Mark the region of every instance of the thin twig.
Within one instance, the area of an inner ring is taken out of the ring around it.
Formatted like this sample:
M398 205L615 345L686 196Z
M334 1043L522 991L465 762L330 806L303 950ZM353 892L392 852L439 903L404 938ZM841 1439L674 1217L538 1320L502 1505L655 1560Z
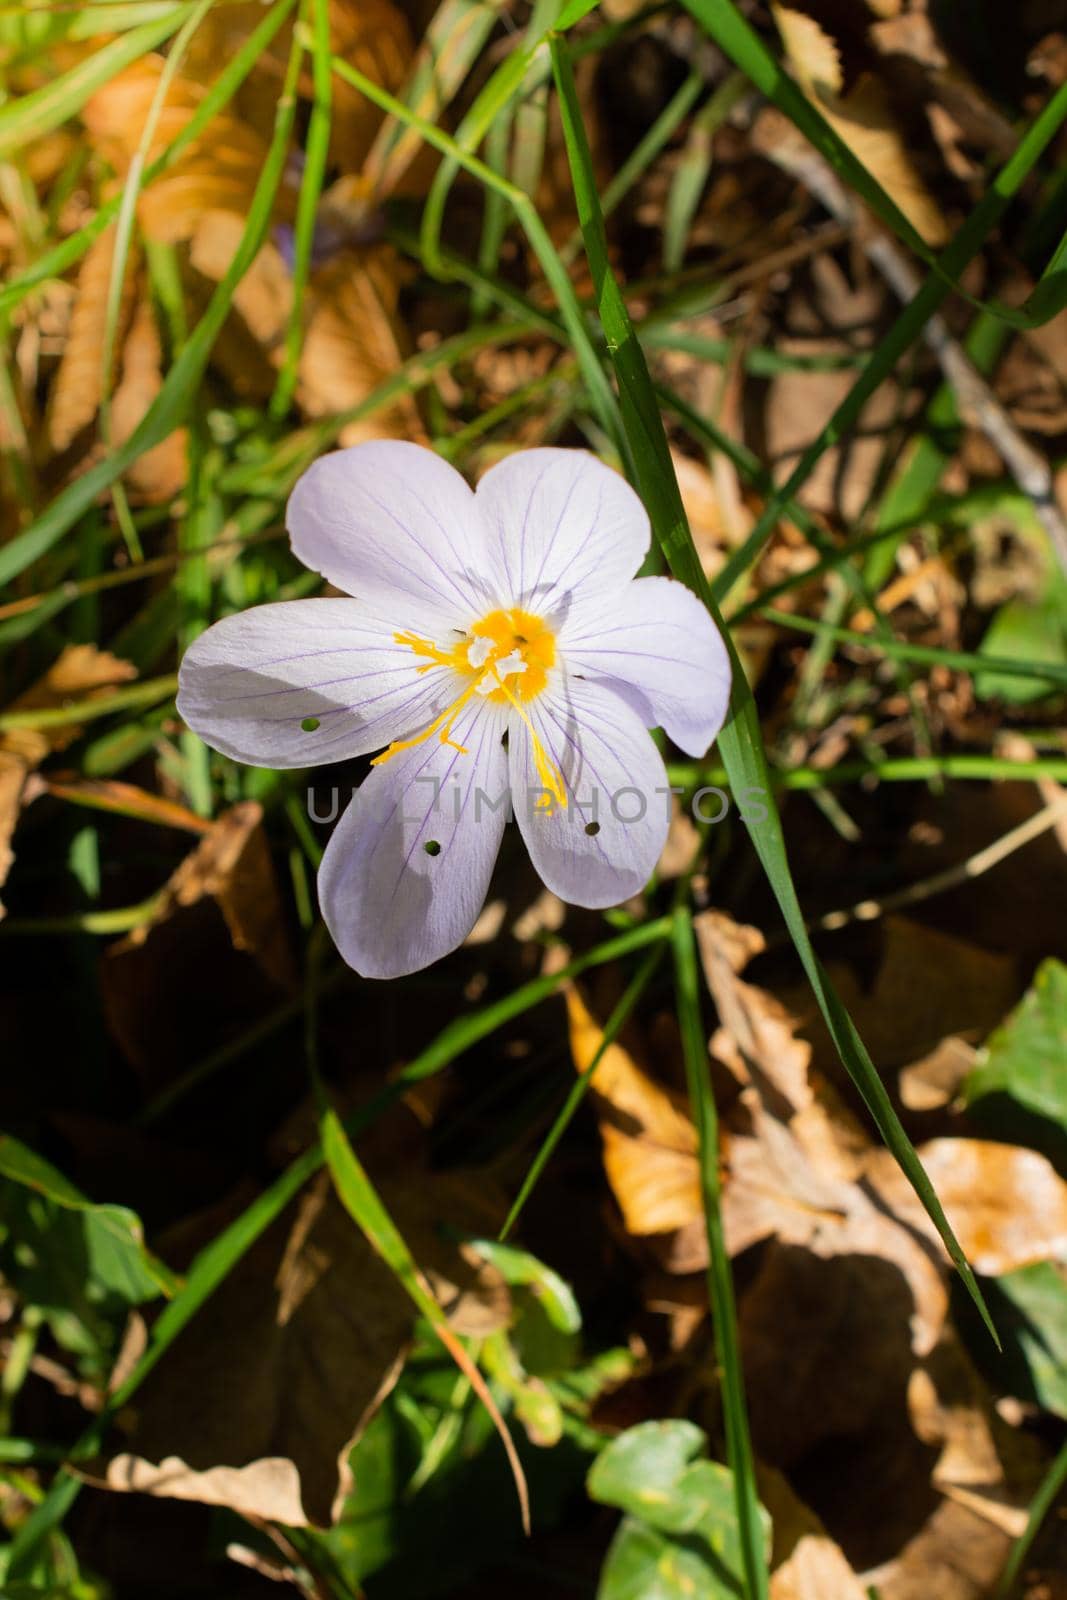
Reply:
M985 873L1067 817L1067 795L1062 795L989 845L962 862L880 899L868 898L849 907L828 913L808 924L810 931L836 931L852 923L873 921L892 911L921 902L938 894L972 881Z
M938 312L926 322L922 335L937 358L945 378L955 394L961 418L982 432L995 448L1018 487L1030 499L1063 568L1067 572L1067 522L1057 502L1051 470L1045 457L1023 436ZM765 111L762 117L773 120L773 138L766 133L759 141L760 149L783 170L798 179L841 224L849 227L859 221L859 208L823 158L796 135L784 119ZM864 217L858 231L859 245L899 299L906 305L916 297L922 286L921 275L893 238Z

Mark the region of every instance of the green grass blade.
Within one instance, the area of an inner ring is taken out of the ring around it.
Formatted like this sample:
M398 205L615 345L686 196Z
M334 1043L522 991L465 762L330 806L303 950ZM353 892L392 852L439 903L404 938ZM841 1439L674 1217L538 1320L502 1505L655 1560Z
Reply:
M970 673L986 672L1041 680L1067 688L1067 666L1052 662L1028 661L923 646L892 638L888 639L760 605L757 612L766 620L787 628L817 637L827 637L845 644L878 652L901 660L944 667Z
M321 1113L319 1126L324 1157L338 1198L435 1332L488 1411L504 1447L517 1489L524 1530L530 1532L529 1496L525 1476L513 1440L481 1373L450 1327L444 1313L419 1270L406 1243L351 1144L335 1111L327 1105Z
M768 1590L768 1576L753 1452L749 1435L732 1274L723 1230L719 1173L719 1142L717 1112L711 1085L706 1036L701 1013L700 984L692 920L688 910L678 908L673 917L672 938L678 1016L690 1103L698 1134L700 1175L708 1248L708 1288L713 1317L717 1363L720 1371L728 1460L733 1474L739 1534L748 1600L765 1600Z
M1009 1600L1014 1593L1034 1541L1045 1519L1067 1483L1067 1440L1065 1440L1047 1472L1031 1504L1027 1527L1014 1545L995 1592L994 1600Z
M770 537L788 501L793 498L826 451L845 437L858 421L862 409L910 346L920 337L928 320L940 307L958 277L983 244L1014 195L1067 117L1067 84L1063 85L1035 120L974 211L939 256L939 270L928 277L914 299L905 306L848 393L780 488L775 491L754 527L717 575L712 589L720 600L753 562Z
M110 42L53 81L0 108L0 160L7 160L78 113L90 97L133 62L156 48L178 30L194 8L190 3L174 5L164 16L152 20Z
M332 124L332 74L330 68L331 45L328 0L310 0L313 98L305 147L305 163L299 190L294 235L294 257L291 288L292 298L286 334L283 360L270 405L270 414L278 420L287 414L295 392L304 331L305 297L311 266L317 210L326 175Z
M57 496L39 519L0 550L0 586L6 583L55 545L101 493L119 478L142 454L164 440L188 416L217 337L228 314L235 290L265 239L288 152L296 110L295 77L301 49L294 44L285 85L277 106L274 132L238 247L195 329L167 373L157 397L127 441L120 448L88 470Z
M648 954L605 1023L601 1040L589 1065L569 1090L566 1100L532 1161L498 1236L500 1241L505 1241L513 1230L551 1156L592 1084L595 1073L607 1050L614 1043L648 984L662 957L662 950L654 947Z
M733 791L763 790L766 796L765 819L745 822L838 1052L885 1142L922 1201L994 1339L996 1335L976 1281L929 1180L897 1116L889 1096L848 1015L814 952L789 869L781 821L774 801L756 706L746 677L703 572L687 522L646 363L610 265L592 165L568 57L560 41L553 41L553 57L572 175L605 332L619 382L622 416L631 439L638 489L648 509L656 537L672 572L703 600L721 628L732 660L733 684L730 713L718 741Z
M233 96L282 25L297 0L278 0L213 83L189 121L171 143L146 169L143 182L145 188L171 166ZM0 288L0 315L19 303L42 282L60 275L84 255L94 241L118 215L122 202L122 193L101 204L91 222L41 257L8 284Z
M241 1258L324 1163L323 1146L318 1142L295 1160L258 1198L196 1257L183 1285L153 1326L147 1350L135 1368L73 1448L71 1457L98 1452L116 1412L125 1406L168 1349ZM366 1106L357 1111L345 1124L351 1137L366 1129L413 1084L442 1070L467 1049L559 991L561 985L593 967L612 962L670 937L671 919L663 918L636 927L587 951L556 972L535 979L472 1016L455 1020ZM21 1526L11 1546L7 1577L24 1577L32 1570L41 1542L62 1522L82 1483L65 1469L58 1474L45 1498ZM288 1007L286 1021L304 1008Z

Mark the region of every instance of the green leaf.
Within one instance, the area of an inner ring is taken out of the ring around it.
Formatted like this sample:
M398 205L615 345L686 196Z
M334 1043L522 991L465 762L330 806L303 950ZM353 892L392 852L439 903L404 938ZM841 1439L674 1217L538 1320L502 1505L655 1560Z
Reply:
M171 1297L179 1285L174 1274L146 1250L140 1220L133 1211L118 1205L93 1203L48 1162L11 1135L0 1135L0 1174L9 1181L44 1197L57 1209L79 1214L79 1220L70 1227L58 1226L65 1240L68 1234L80 1235L84 1248L85 1283L100 1296L113 1295L130 1304L138 1304L162 1294Z
M1025 677L1001 672L992 667L976 674L974 682L975 694L981 699L999 699L1012 703L1023 704L1063 690L1063 676L1067 670L1067 580L1057 571L1052 571L1044 594L1036 600L1013 599L998 610L984 636L979 649L979 655L1024 661L1035 667L1039 662L1059 669L1057 678L1045 679L1035 670Z
M736 1580L724 1574L721 1578L701 1553L677 1542L643 1523L626 1517L620 1526L607 1553L597 1592L597 1600L737 1600L739 1591Z
M969 1110L981 1112L985 1097L1006 1095L1030 1112L1054 1122L1061 1131L1067 1128L1067 964L1050 957L1039 968L1032 987L1009 1018L990 1036L974 1068L965 1080L961 1090Z
M192 4L178 4L166 8L163 14L105 45L50 82L0 108L0 159L5 160L34 140L42 137L79 112L90 97L130 64L158 46L181 26L193 9Z
M562 1277L530 1253L513 1246L486 1239L471 1240L472 1246L486 1261L497 1268L510 1286L530 1288L554 1328L564 1333L577 1333L581 1328L581 1314L572 1290Z
M1044 1409L1067 1419L1067 1279L1062 1268L1049 1261L1031 1264L996 1280L994 1293L1007 1304L997 1318L1004 1342L1006 1371L997 1378L1009 1391L1036 1401Z
M743 1571L733 1476L725 1466L703 1458L707 1440L702 1430L686 1420L652 1421L634 1426L611 1442L591 1467L586 1485L592 1498L628 1513L616 1536L603 1571L599 1594L611 1600L626 1594L643 1597L648 1593L681 1596L688 1594L735 1597L740 1592ZM769 1521L760 1507L762 1538L769 1535ZM636 1586L651 1583L651 1589Z

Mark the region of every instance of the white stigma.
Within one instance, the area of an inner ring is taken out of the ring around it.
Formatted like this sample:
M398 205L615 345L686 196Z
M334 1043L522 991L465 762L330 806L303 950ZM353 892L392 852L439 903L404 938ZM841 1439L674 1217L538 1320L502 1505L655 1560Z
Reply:
M489 638L482 636L474 639L468 647L467 656L469 665L476 670L484 666L495 648L493 641Z

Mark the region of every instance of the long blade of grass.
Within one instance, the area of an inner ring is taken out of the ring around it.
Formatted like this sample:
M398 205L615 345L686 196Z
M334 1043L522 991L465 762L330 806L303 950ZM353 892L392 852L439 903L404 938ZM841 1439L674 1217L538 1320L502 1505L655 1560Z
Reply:
M294 255L291 290L292 297L282 364L270 404L270 414L276 418L283 418L289 410L296 387L298 368L303 342L306 291L311 267L317 209L325 180L332 124L332 74L330 68L330 29L328 0L310 0L313 99L305 146L305 162L299 190L294 235Z
M653 948L642 963L605 1023L600 1041L591 1062L571 1088L562 1107L532 1161L498 1236L500 1241L505 1241L513 1230L551 1156L592 1084L594 1076L607 1050L614 1043L648 984L662 957L662 949Z
M1031 1504L1026 1528L1014 1545L995 1592L994 1600L1009 1600L1014 1593L1034 1541L1046 1517L1067 1483L1067 1440L1065 1440L1047 1472Z
M974 306L1018 328L1033 328L1049 320L1067 304L1067 235L1060 242L1024 307L1012 308L995 301L983 301L967 293L960 282L962 268L950 262L948 251L936 257L891 197L783 68L731 0L682 0L689 11L731 60L747 75L754 85L792 121L837 173L873 210L882 222L907 243L943 281L942 294L954 290Z
M691 915L681 907L674 912L672 932L677 1008L690 1104L698 1134L700 1176L708 1249L708 1292L713 1315L715 1344L721 1383L728 1458L733 1474L739 1534L748 1600L765 1600L768 1590L768 1574L753 1455L748 1425L731 1267L725 1241L721 1212L718 1119L710 1078L706 1037L702 1020L697 958Z
M672 572L702 599L720 627L731 658L733 680L730 713L717 742L734 792L763 790L765 817L758 822L750 813L745 823L840 1057L867 1106L885 1142L926 1208L994 1340L996 1335L977 1282L880 1077L813 949L789 868L782 825L771 789L771 781L754 698L701 566L688 525L647 366L620 291L611 271L593 169L570 64L563 42L553 40L552 51L571 171L606 338L618 379L623 422L630 437L638 487L649 513L656 538Z
M78 113L90 97L130 64L156 48L180 28L193 9L192 3L174 5L164 16L153 19L110 42L47 84L0 108L0 160L6 160Z
M518 1493L524 1531L530 1533L530 1504L525 1475L509 1430L480 1371L454 1332L351 1144L335 1111L328 1106L322 1113L319 1124L323 1153L338 1197L370 1243L396 1277L420 1312L424 1315L488 1413L504 1447Z
M301 50L294 42L283 90L277 105L274 132L238 247L195 329L167 373L156 399L125 443L69 485L34 523L0 550L0 586L9 581L56 544L101 493L119 478L142 454L164 440L188 416L217 337L230 310L233 295L264 241L288 152L296 111L295 83Z
M177 161L183 152L233 96L296 4L296 0L278 0L215 80L192 116L172 142L145 170L143 184L145 188ZM42 282L60 275L84 255L94 241L118 215L124 198L120 192L101 205L89 223L41 257L0 290L0 315L19 303Z
M324 1151L320 1141L303 1153L196 1257L182 1287L154 1323L145 1353L125 1382L115 1391L70 1452L72 1459L98 1452L116 1413L126 1405L178 1336L260 1236L324 1163ZM346 1133L353 1137L366 1129L413 1084L438 1072L485 1037L554 994L565 982L596 966L612 962L671 936L669 917L645 923L587 951L556 972L535 979L469 1017L454 1020L366 1106L345 1121ZM81 1481L64 1468L57 1476L45 1497L21 1526L11 1545L6 1575L11 1580L29 1575L41 1543L62 1521L81 1488ZM285 1021L301 1014L303 1004L286 1009Z
M986 194L940 255L938 271L927 278L915 298L906 305L841 403L796 464L784 485L775 490L754 527L717 575L712 589L720 600L754 561L773 532L787 502L797 493L827 449L839 442L854 427L865 404L920 335L929 318L937 311L953 286L954 281L980 249L1013 196L1067 118L1067 83L1063 84L1030 126L1015 152L993 180Z
M904 661L941 666L970 673L987 672L1045 681L1067 688L1067 666L1053 662L1030 661L929 647L893 638L884 638L761 605L757 614L777 625L818 637L827 637L842 643L878 652Z

